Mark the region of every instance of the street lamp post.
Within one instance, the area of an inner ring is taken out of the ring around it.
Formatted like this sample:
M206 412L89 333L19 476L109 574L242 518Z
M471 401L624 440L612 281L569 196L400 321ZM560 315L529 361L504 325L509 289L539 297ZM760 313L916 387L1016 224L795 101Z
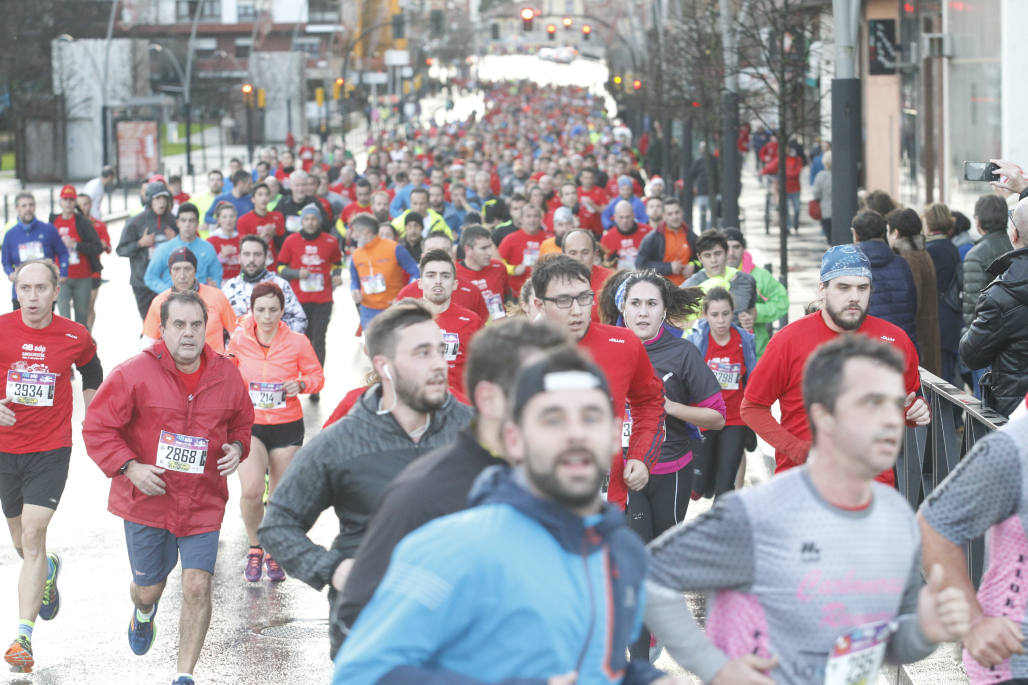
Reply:
M191 161L191 120L190 87L189 81L184 73L178 60L173 52L165 49L162 45L155 43L151 43L148 48L155 52L167 56L182 84L183 102L185 121L186 153L186 161L187 173L192 174L193 172Z

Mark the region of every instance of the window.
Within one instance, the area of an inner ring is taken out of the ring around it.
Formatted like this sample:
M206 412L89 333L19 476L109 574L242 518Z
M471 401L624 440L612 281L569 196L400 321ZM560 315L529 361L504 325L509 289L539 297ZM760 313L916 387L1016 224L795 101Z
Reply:
M248 58L252 47L252 42L250 38L237 38L235 41L235 57L238 59L244 59Z
M240 0L237 4L237 22L248 22L256 20L258 14L258 10L256 4L256 0Z
M321 53L321 42L320 38L314 37L297 37L293 44L293 49L307 54L309 58L318 58Z
M198 5L200 4L200 0L176 0L176 19L179 21L190 21L194 16ZM220 0L205 0L200 15L200 20L205 21L220 20L221 16L221 4Z

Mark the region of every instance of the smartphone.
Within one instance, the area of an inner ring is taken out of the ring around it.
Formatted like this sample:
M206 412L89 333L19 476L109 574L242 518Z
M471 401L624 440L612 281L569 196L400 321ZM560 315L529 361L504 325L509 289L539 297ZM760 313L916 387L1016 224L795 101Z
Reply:
M963 164L963 176L965 180L977 182L988 182L997 180L995 172L999 167L995 164L990 162L971 162L965 161Z

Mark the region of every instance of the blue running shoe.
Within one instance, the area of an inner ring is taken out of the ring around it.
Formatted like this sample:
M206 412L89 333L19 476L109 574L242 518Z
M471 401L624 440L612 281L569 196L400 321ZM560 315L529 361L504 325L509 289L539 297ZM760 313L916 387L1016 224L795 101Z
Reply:
M128 630L128 638L131 650L137 655L143 655L148 652L154 642L156 631L155 620L157 605L155 602L152 616L147 622L137 620L136 610L134 607Z
M178 676L173 682L172 680L172 685L195 685L193 677L185 676Z
M57 585L57 579L61 566L61 559L55 552L48 554L48 574L44 585L43 600L38 614L40 619L45 620L51 620L57 615L60 607L60 600Z

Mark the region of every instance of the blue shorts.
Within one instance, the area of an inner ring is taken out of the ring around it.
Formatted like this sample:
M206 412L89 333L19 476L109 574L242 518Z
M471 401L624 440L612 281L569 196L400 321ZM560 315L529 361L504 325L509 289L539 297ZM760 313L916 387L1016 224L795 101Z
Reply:
M128 554L133 576L133 582L138 586L146 587L159 584L168 577L177 564L181 553L182 569L202 569L213 575L215 566L220 531L213 531L196 535L177 537L166 530L124 520Z
M382 309L375 309L367 307L363 305L359 305L359 317L362 328L366 331L368 326L373 318L383 311Z

